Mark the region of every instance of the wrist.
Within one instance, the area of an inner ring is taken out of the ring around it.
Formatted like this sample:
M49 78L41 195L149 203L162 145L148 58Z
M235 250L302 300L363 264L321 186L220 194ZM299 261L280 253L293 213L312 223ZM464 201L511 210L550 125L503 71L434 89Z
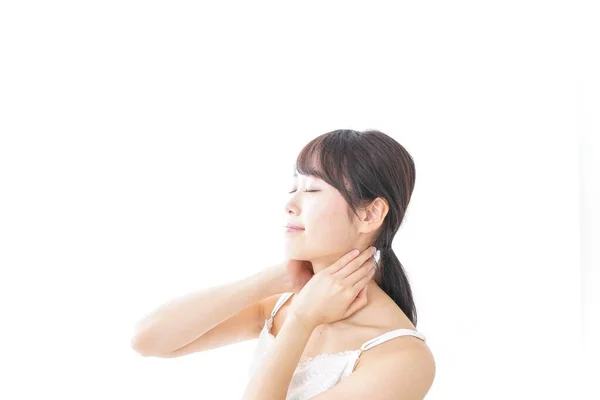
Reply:
M307 331L312 332L319 324L311 318L293 310L290 308L287 313L286 318L286 322L288 321L298 327Z
M263 277L266 286L271 294L276 294L288 292L292 291L292 286L290 281L288 275L281 264L277 264L266 268L263 272Z

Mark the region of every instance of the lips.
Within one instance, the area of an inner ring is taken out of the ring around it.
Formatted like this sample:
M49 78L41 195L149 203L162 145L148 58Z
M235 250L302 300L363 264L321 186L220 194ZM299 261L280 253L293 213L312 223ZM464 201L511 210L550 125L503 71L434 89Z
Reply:
M290 230L304 230L304 228L303 227L291 224L288 224L284 227Z

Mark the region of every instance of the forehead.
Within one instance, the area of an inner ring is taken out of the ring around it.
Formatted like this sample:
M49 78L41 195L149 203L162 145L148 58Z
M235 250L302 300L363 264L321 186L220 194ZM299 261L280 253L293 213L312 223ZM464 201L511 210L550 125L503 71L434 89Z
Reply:
M307 175L301 174L296 171L294 171L293 175L293 179L295 180L302 179L321 180L321 179L315 176L311 175Z

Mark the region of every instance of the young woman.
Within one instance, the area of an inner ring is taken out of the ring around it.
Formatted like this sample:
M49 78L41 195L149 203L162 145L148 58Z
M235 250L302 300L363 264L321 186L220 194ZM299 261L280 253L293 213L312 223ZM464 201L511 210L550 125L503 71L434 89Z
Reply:
M381 131L337 130L318 136L302 149L296 161L292 189L284 210L287 214L285 250L286 261L237 282L193 294L162 307L139 323L133 346L140 354L164 357L173 357L214 348L244 340L259 338L243 399L293 400L308 399L326 400L343 399L423 399L433 383L435 372L435 362L424 335L416 330L417 315L408 278L391 246L393 238L402 223L415 183L415 167L412 158L403 146Z

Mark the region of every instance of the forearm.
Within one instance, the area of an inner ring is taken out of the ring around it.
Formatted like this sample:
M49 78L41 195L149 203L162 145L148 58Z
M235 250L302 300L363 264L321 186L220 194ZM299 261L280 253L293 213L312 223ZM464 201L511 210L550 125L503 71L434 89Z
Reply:
M243 400L260 400L264 399L277 400L285 400L290 383L298 363L315 326L298 318L293 313L288 315L280 331L277 335L272 349L252 377L244 393Z
M267 297L287 290L285 279L281 269L276 266L272 266L264 269L257 273L234 282L194 292L171 301L159 307L135 325L135 334L133 340L137 347L149 354L164 354L188 344L225 320L248 306Z

